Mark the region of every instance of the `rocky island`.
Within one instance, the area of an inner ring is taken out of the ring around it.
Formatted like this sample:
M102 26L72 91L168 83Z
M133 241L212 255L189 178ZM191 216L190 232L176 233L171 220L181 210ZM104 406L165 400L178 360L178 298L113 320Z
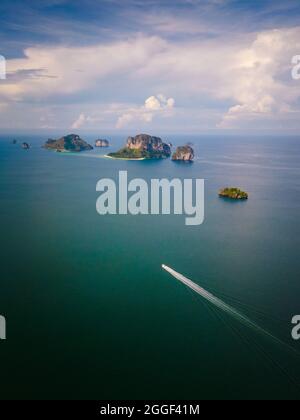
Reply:
M233 199L238 200L247 200L248 198L248 193L247 193L243 191L238 188L225 188L219 191L219 196L221 197Z
M177 161L192 162L194 158L194 151L192 147L188 145L183 146L177 147L176 152L172 155L172 159L173 161Z
M155 159L167 158L171 156L171 149L169 145L163 142L161 138L152 136L145 134L141 134L134 137L129 137L127 140L126 146L117 152L115 153L110 153L107 157L118 159L134 160Z
M92 150L93 148L92 146L87 143L77 135L73 134L72 134L65 136L57 140L51 139L48 140L44 146L44 148L51 150L54 150L58 152L79 152L87 150Z
M95 141L95 147L101 147L99 148L103 147L106 148L110 146L109 141L105 139L99 139Z
M22 148L25 150L29 150L30 149L30 145L28 143L24 142L23 144L22 142Z

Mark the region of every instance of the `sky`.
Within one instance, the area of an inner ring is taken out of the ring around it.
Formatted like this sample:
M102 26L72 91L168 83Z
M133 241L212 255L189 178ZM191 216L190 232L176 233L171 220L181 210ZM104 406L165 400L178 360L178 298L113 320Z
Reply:
M0 79L0 130L55 130L64 133L85 131L143 133L157 134L161 132L184 133L217 132L298 132L300 128L300 79L292 78L292 58L300 54L300 0L54 0L0 0L0 54L6 60L6 79Z

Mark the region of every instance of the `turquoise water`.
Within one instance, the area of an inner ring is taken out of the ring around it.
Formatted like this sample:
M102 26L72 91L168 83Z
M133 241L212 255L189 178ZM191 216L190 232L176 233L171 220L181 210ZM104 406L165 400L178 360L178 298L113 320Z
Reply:
M295 383L300 376L300 360L212 308L161 269L163 263L188 277L247 315L254 321L300 351L300 343L291 340L291 318L300 312L299 296L300 250L300 138L207 136L189 137L168 136L166 140L177 144L193 141L197 157L193 165L178 165L170 161L132 162L101 159L102 149L74 156L58 154L40 149L47 136L17 137L19 141L29 141L33 147L28 152L10 143L14 136L0 136L0 210L1 238L0 314L6 315L8 340L0 342L1 372L0 398L191 399L218 398L299 398L300 393ZM99 216L96 212L96 183L101 178L117 178L118 170L127 170L130 178L205 178L206 216L203 226L185 227L183 216ZM248 202L230 202L218 198L217 191L223 186L238 186L250 193ZM123 137L111 137L113 151L125 141Z

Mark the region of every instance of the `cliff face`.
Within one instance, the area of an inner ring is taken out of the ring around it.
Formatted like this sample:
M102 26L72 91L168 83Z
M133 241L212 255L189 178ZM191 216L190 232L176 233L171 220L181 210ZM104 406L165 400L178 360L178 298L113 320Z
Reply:
M187 146L178 147L175 153L173 154L172 159L174 161L183 161L192 162L194 158L194 151L191 147L187 145Z
M59 140L50 139L47 141L44 147L47 149L59 151L80 152L86 150L92 150L93 148L92 146L87 143L77 135L73 134L71 134L58 139Z
M109 156L114 158L139 159L157 159L170 157L171 153L171 149L169 145L163 142L161 138L152 136L145 134L141 134L134 137L129 137L124 148L119 151L115 153L110 153Z
M162 139L158 137L154 137L146 134L141 134L134 137L129 137L127 140L127 148L131 150L138 150L142 152L147 152L150 154L161 154L161 157L169 157L171 154L171 149L169 145L165 143L163 143Z
M95 146L96 147L109 147L109 141L105 139L98 139L97 141L96 139Z

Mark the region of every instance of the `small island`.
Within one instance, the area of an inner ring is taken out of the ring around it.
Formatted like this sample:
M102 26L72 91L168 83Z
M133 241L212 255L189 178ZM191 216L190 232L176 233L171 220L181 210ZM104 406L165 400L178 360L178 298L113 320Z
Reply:
M224 198L228 198L238 200L247 200L249 196L247 195L249 194L243 191L238 188L225 188L219 191L219 196Z
M108 140L104 139L99 139L95 141L95 147L104 148L108 148L110 145Z
M192 162L194 158L194 151L192 147L188 145L183 146L177 147L176 152L172 155L172 159L173 161Z
M171 149L169 145L163 142L161 138L152 136L145 134L141 134L134 137L129 137L127 140L126 146L117 152L108 154L107 157L116 159L131 160L159 159L166 158L170 157L171 153Z
M28 143L24 142L23 144L22 142L22 148L25 150L29 150L30 149L30 145Z
M73 134L72 134L65 136L57 140L51 139L48 140L44 146L45 149L52 150L59 152L79 152L93 149L93 147L86 142L77 135Z

